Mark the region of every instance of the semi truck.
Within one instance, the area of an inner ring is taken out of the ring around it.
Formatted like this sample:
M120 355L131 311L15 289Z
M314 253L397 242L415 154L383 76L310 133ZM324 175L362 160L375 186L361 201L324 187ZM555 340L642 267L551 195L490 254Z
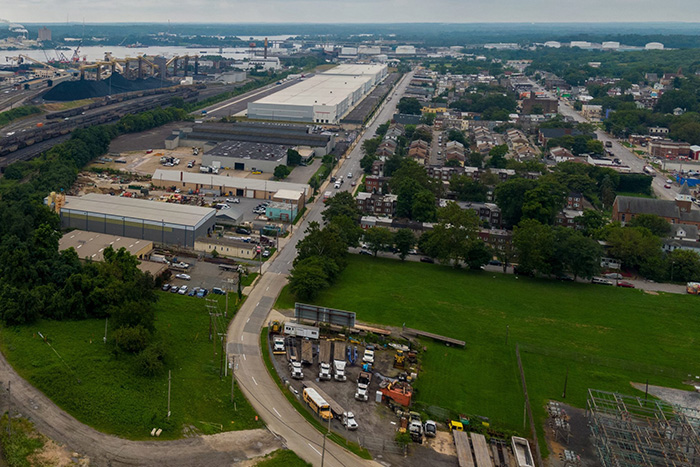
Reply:
M362 401L367 401L369 398L369 387L371 380L372 375L368 372L362 371L359 375L357 383L357 387L355 395L355 399Z
M291 336L300 337L305 337L311 339L319 339L319 327L309 326L293 322L289 322L284 324L284 334Z
M331 379L331 342L327 340L320 341L319 358L319 364L320 368L319 377L320 380L326 380L326 381Z
M306 387L303 391L303 398L305 402L311 409L314 413L318 415L321 419L326 420L332 419L334 417L331 413L329 404L314 388Z
M345 344L341 342L335 342L333 348L334 346L334 358L333 362L334 376L335 381L346 381L347 378L345 372L346 361L345 360Z
M285 345L284 338L280 336L275 336L273 339L273 354L280 355L286 354L285 353Z
M296 345L293 339L289 339L287 346L287 356L289 363L289 370L293 379L303 379L304 376Z

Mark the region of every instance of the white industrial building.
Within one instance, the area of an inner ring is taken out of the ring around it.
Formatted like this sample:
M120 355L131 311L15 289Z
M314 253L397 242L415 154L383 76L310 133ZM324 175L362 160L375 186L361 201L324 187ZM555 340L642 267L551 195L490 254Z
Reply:
M616 41L606 41L602 43L602 48L605 49L612 50L616 50L620 48L620 43Z
M571 41L570 46L571 47L587 48L591 48L592 47L592 43L588 41Z
M645 45L645 49L648 50L663 50L664 48L664 44L659 42L650 42Z
M336 123L367 95L374 86L384 79L388 70L386 65L380 64L367 65L355 64L345 64L314 76L259 100L248 104L248 118L253 119L299 122Z
M397 46L395 50L395 54L400 55L415 55L416 51L415 46L409 45L399 45L401 46Z

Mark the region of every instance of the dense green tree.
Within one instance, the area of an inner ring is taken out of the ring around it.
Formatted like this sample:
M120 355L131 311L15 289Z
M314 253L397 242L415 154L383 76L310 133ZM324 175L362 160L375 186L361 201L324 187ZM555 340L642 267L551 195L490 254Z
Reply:
M400 100L397 107L399 112L403 114L420 115L421 113L422 105L418 99L414 98L403 97Z
M641 269L647 261L653 261L654 257L661 256L661 240L646 228L640 227L622 227L618 224L612 224L605 227L604 237L609 246L609 254L615 258L620 259L624 267Z
M437 210L435 196L430 190L422 189L413 196L411 207L411 219L421 222L435 222Z
M393 235L389 229L382 227L372 227L364 231L364 240L368 245L370 250L376 258L378 251L386 251L393 243Z
M648 229L653 235L664 238L671 232L671 225L667 220L659 216L652 214L639 214L632 219L628 224L631 227L640 227Z
M667 262L669 266L669 270L668 275L671 281L682 282L695 282L700 281L700 257L695 251L677 249L669 253Z
M549 274L551 271L551 259L555 249L555 238L551 227L543 224L534 219L525 219L514 228L513 243L515 249L517 253L518 263L518 269L521 273L530 274L538 273L541 274Z
M565 250L564 261L567 271L573 274L575 279L576 277L591 278L600 272L600 261L603 254L602 246L595 240L585 236L579 232L573 232L567 239L564 250Z
M483 166L484 156L481 154L477 152L470 152L467 157L468 165L468 166L473 167L482 168Z
M542 223L553 224L556 215L563 207L567 193L565 188L560 184L556 182L548 180L542 180L533 188L525 192L522 208L522 213L524 218L535 219Z
M503 223L509 228L519 223L523 215L522 210L526 192L532 189L536 186L537 182L529 179L515 178L498 185L495 191L495 197L496 203L501 210Z
M337 226L330 224L322 229L317 222L311 222L305 232L306 236L297 243L298 254L294 262L295 265L305 259L317 256L328 258L337 264L340 269L344 268L346 264L347 247ZM333 280L334 276L327 279Z
M317 297L318 293L329 286L330 282L327 274L324 269L322 262L323 260L318 257L310 257L295 263L294 268L290 271L289 280L290 290L298 299L311 301Z
M287 165L290 166L296 166L300 164L302 159L302 158L299 152L294 149L290 148L287 151Z
M487 194L488 190L486 186L479 182L474 180L471 176L465 175L455 175L450 181L450 190L454 192L458 200L463 201L483 202L487 200Z
M338 216L345 216L356 222L358 222L361 216L360 210L357 206L357 202L350 192L342 191L337 193L332 197L325 201L326 207L322 213L323 220L326 222L330 222Z
M406 228L398 229L394 234L393 241L398 253L401 260L404 261L407 256L416 243L416 239L414 233L410 229Z

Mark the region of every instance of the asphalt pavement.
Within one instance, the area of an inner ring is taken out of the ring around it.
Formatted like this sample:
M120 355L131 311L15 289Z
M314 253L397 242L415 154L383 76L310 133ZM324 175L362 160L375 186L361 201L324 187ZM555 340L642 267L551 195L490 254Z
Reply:
M322 222L323 203L318 200L308 206L309 210L301 223L293 229L289 238L280 241L280 251L263 266L263 275L231 323L227 335L227 353L234 369L236 379L247 398L266 423L269 430L283 438L286 446L296 452L299 456L315 465L323 465L336 466L378 465L374 462L363 460L335 443L329 442L325 443L325 457L323 447L323 436L300 415L278 389L262 360L260 346L260 329L267 324L268 316L286 280L296 254L296 243L304 237L304 232L311 222ZM370 122L347 157L341 160L334 173L345 175L351 171L357 179L360 175L361 144L365 139L373 137L378 125L390 119L394 113L398 99L404 92L412 74L408 74L401 80L392 94L392 99L385 102ZM340 189L332 191L351 191L351 183L344 183ZM327 190L328 182L320 191Z

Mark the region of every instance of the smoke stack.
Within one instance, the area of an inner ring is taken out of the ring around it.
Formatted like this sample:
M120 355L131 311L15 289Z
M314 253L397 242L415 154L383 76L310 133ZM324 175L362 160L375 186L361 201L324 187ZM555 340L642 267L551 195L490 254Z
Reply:
M265 37L264 44L264 58L267 59L268 41L267 37L266 39Z

